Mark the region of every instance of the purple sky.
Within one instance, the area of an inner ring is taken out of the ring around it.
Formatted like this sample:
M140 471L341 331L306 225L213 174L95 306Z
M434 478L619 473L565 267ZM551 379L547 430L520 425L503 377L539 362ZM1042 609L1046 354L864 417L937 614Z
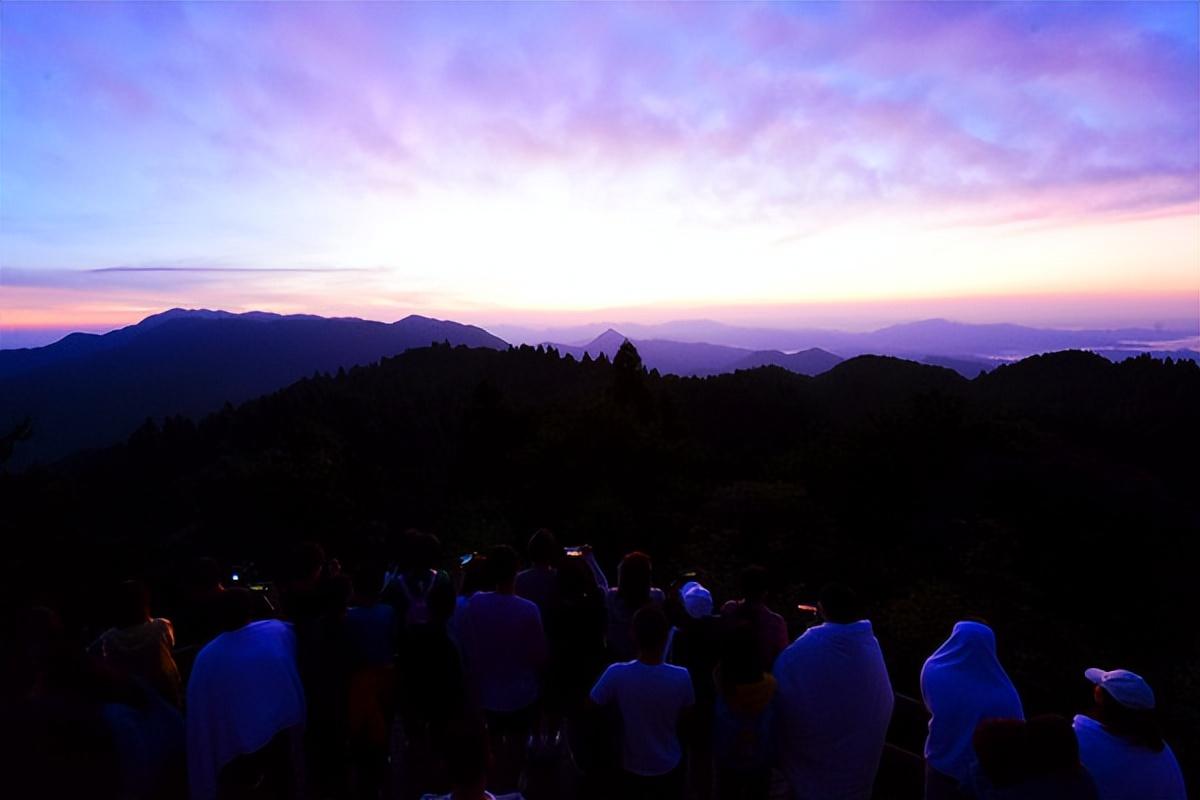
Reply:
M649 321L696 316L778 325L858 327L935 314L1063 326L1193 321L1200 315L1200 22L1196 3L678 4L8 4L0 7L0 330L13 330L105 329L174 305L394 318L415 312L485 323L558 324L601 317Z

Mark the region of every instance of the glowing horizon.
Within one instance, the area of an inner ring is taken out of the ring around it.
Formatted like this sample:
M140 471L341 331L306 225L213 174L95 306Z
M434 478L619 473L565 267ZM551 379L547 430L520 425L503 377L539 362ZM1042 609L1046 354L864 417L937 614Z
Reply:
M733 322L851 329L926 315L1075 328L1200 320L1200 7L1194 4L614 5L233 4L5 5L0 53L0 329L107 330L174 306L393 319L413 312L477 323L550 324L625 318L648 322L702 315Z

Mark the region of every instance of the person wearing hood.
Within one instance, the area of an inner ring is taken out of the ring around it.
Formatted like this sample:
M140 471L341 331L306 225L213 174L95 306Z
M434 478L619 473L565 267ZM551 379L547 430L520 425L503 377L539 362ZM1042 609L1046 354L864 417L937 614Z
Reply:
M926 775L925 797L929 800L962 797L970 778L975 760L972 738L979 723L986 719L1005 718L1022 720L1024 716L1019 695L997 658L995 636L991 628L981 622L961 621L955 625L950 636L925 663L921 675L922 698L931 716L925 745Z
M764 800L768 797L773 749L772 733L777 685L775 678L761 668L758 657L756 630L751 622L741 621L728 630L724 638L720 660L712 675L716 691L713 719L713 758L715 767L716 797L720 800Z
M824 623L810 628L779 655L772 672L778 683L777 729L780 766L790 784L794 800L867 800L871 797L894 704L894 694L879 644L855 592L842 584L831 584L822 590L818 608Z

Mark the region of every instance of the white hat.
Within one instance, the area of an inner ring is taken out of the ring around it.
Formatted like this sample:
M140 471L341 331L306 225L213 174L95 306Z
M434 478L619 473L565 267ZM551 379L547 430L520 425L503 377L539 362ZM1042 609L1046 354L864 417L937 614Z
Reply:
M1101 687L1116 701L1127 708L1135 710L1151 710L1155 708L1155 697L1151 688L1142 677L1130 671L1122 669L1107 671L1096 668L1088 668L1084 674L1089 681Z
M699 619L711 615L713 608L713 602L711 594L708 590L696 581L691 581L680 587L680 594L685 610L691 618Z

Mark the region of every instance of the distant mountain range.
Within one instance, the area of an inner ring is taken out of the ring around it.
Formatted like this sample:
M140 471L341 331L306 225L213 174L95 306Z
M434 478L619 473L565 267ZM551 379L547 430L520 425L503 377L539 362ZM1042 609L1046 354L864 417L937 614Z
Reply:
M683 342L660 339L630 339L641 356L646 367L660 372L688 376L705 376L770 365L781 367L800 374L815 375L826 371L842 361L840 357L815 347L795 353L786 353L776 350L751 350L744 348L700 342ZM585 345L577 346L547 342L542 344L553 347L561 353L581 359L585 353L593 358L603 354L611 359L628 336L610 328Z
M506 350L509 344L477 327L412 315L391 324L358 319L174 309L104 335L74 334L42 348L0 351L0 426L10 426L30 417L34 438L16 449L11 465L51 460L81 449L108 445L128 435L147 418L178 414L197 416L280 389L307 375L370 362L436 342Z
M509 342L478 327L413 315L390 324L351 318L173 309L104 335L75 333L45 347L0 350L0 438L28 417L35 435L17 447L9 467L52 460L82 449L108 445L125 437L146 419L178 414L194 417L280 389L315 372L333 372L436 342L506 350ZM514 343L547 345L576 358L613 356L627 337L636 346L647 368L684 376L708 376L771 365L809 376L825 373L846 358L864 354L888 355L951 369L969 378L1024 355L1066 349L1092 349L1114 361L1143 352L1200 360L1200 352L1167 346L1195 336L1186 332L1133 329L1106 331L1057 331L1010 325L973 325L930 319L865 333L744 328L701 320L597 330L593 327L552 331L562 337L530 338L527 332L507 328ZM585 330L590 334L581 341L571 338Z
M845 358L863 354L883 354L948 366L974 378L978 367L989 368L999 363L1036 354L1071 349L1092 350L1117 360L1144 352L1193 358L1200 331L1139 328L1074 330L1047 329L1008 324L967 324L938 318L890 326L869 332L851 332L813 328L781 329L733 326L709 320L685 320L652 325L629 323L610 323L539 330L500 325L491 326L491 331L513 343L566 342L580 347L606 329L616 329L633 341L666 340L682 343L714 343L753 351L768 350L790 352L818 348Z

